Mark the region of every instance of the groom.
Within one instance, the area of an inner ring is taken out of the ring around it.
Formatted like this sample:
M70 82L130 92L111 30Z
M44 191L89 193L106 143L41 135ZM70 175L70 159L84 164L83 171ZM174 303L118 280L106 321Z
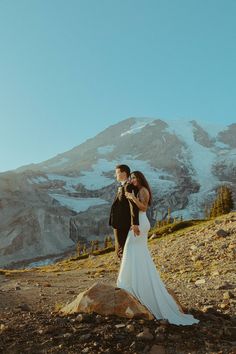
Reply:
M113 228L115 240L116 253L119 259L121 260L126 239L131 226L135 234L138 235L140 233L138 225L139 225L139 220L138 218L139 210L136 204L126 198L125 192L133 193L137 196L138 191L136 187L130 184L129 180L130 172L130 168L126 165L121 164L116 166L115 173L117 181L121 182L111 208L109 223Z

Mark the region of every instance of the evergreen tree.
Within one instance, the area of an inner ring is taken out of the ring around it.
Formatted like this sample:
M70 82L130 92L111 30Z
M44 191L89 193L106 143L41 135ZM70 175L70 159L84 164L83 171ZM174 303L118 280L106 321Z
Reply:
M171 216L171 211L169 207L168 209L168 213L167 220L167 224L170 224Z
M221 196L222 194L222 199L224 207L225 212L227 213L231 211L234 207L234 204L232 195L232 191L227 186L223 186L225 187L222 187Z
M107 248L108 246L108 241L109 243L108 238L108 236L106 236L104 242L104 248Z
M210 213L210 216L214 218L215 217L218 215L217 212L217 207L216 206L217 204L216 199L213 203Z
M82 243L78 242L76 248L76 250L78 254L79 256L82 250L81 244Z
M95 249L95 240L93 240L90 242L91 246L91 252L92 254Z
M95 249L96 251L99 250L99 240L95 240L94 245L95 245Z
M225 214L229 213L234 207L233 197L232 196L232 192L229 187L225 186L222 186L218 189L216 199L214 200L210 209L210 217L214 217Z

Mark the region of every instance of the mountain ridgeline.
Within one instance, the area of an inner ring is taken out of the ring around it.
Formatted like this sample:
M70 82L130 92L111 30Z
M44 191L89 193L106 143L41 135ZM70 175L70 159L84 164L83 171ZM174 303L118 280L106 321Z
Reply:
M8 266L15 262L60 254L66 250L73 249L78 241L86 242L93 239L104 240L105 236L112 233L108 225L109 210L116 191L116 182L114 178L114 168L118 163L127 163L132 170L142 170L152 187L154 200L148 214L152 223L167 217L167 210L170 209L172 217L181 217L185 219L200 218L204 217L205 207L211 205L216 196L217 189L223 185L230 188L234 202L236 193L236 123L226 127L211 126L194 121L165 121L160 119L138 118L129 118L109 127L98 135L71 150L39 164L33 164L0 174L0 267Z

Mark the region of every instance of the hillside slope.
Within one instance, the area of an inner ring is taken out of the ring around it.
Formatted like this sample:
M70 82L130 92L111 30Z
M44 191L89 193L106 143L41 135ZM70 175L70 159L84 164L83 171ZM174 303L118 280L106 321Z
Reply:
M132 320L110 317L104 317L94 314L80 317L74 316L60 317L55 310L64 304L74 299L76 295L98 281L106 282L115 285L119 264L116 262L114 252L99 256L93 256L84 260L68 259L50 266L29 270L16 271L4 270L0 271L1 282L0 293L0 351L12 353L79 353L147 353L159 346L159 353L187 354L220 353L224 354L235 353L236 346L235 337L236 319L235 315L236 305L236 282L235 271L236 249L236 212L188 228L149 242L149 247L156 264L166 285L174 290L181 302L189 312L201 320L198 325L187 327L168 325L164 322L155 320L151 321ZM137 335L147 327L153 336L150 340L138 339ZM129 324L133 326L132 331L128 332Z

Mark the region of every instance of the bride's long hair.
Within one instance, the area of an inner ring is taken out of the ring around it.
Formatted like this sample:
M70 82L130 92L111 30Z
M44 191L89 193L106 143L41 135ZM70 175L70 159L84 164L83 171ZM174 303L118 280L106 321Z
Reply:
M134 175L136 177L139 184L147 189L149 193L149 198L148 205L150 206L152 202L152 194L151 189L147 180L143 173L140 171L133 171L132 173L131 171L131 176Z

